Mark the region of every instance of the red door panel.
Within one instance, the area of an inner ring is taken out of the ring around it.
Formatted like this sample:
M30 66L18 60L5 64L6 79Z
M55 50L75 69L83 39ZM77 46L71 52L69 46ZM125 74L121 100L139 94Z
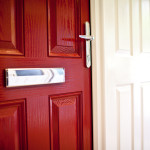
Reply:
M73 94L65 95L66 96L62 95L54 96L50 97L50 112L51 132L51 149L63 149L80 150L84 149L82 147L81 139L82 141L82 107L83 109L82 102L81 93L71 93Z
M26 149L27 145L26 140L26 115L25 113L26 109L25 104L25 100L21 100L22 99L18 100L8 101L0 102L0 150L5 150L5 149L9 150L16 149L14 150L22 149L22 150Z
M5 0L0 0L0 54L3 55L23 55L24 53L24 43L23 22L23 0L11 0L3 1Z
M74 0L55 0L57 1L52 0L48 0L48 27L49 33L48 31L49 50L49 56L62 56L79 57L80 55L79 45L79 41L80 23L79 13L78 11L80 6L80 2L82 1Z
M79 39L79 34L84 34L84 25L85 21L89 21L89 0L6 0L0 0L0 82L0 149L7 150L20 150L24 149L33 150L92 150L92 135L91 102L91 70L86 68L84 56L85 52L85 42ZM60 68L60 67L65 69L65 83L57 84L32 86L22 87L6 88L5 69L10 68Z

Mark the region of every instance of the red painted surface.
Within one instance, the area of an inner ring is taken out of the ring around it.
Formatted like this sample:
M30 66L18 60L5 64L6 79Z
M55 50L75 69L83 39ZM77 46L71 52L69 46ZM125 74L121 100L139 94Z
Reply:
M0 0L0 54L3 55L23 55L24 53L24 42L23 21L23 0L7 0L9 1Z
M42 150L40 149L49 150L65 150L69 149L76 150L92 150L92 130L91 107L91 78L90 69L85 68L85 61L84 57L85 49L85 43L78 38L78 34L84 34L84 22L89 20L89 4L88 0L15 0L7 0L9 1L0 0L0 82L0 135L0 149L7 150L25 149L32 150ZM52 67L61 67L65 68L66 76L66 82L62 84L45 85L25 87L9 88L5 88L5 76L4 69L9 68L50 68ZM10 45L14 40L16 44L14 48ZM7 11L2 7L7 7ZM3 129L7 127L9 131Z
M20 149L24 150L27 148L26 137L26 130L25 126L26 122L25 105L25 100L20 100L22 99L18 100L0 102L0 150L5 150L5 149L9 150L13 149L16 150Z
M70 94L55 96L50 97L50 113L51 133L51 149L61 149L81 150L83 149L82 136L82 126L83 110L82 99L81 97L82 93L72 93Z
M81 54L79 41L80 25L80 13L79 8L81 7L80 2L81 1L73 0L58 0L56 1L52 0L48 0L48 25L49 23L48 30L49 31L48 33L49 55L51 56L55 56L74 57L80 57Z

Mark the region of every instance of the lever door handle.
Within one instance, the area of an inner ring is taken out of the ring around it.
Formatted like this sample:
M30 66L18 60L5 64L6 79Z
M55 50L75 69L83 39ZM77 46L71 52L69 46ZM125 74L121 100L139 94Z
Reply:
M79 35L80 38L90 41L94 40L94 36L86 35Z
M91 67L91 41L94 40L94 36L91 36L90 33L90 25L88 21L86 21L85 24L85 35L79 35L79 37L86 40L86 67L89 68Z

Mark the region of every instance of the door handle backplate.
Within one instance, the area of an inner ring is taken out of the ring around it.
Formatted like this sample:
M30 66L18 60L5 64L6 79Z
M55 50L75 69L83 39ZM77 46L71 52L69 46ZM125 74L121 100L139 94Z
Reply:
M79 37L86 40L86 67L89 68L91 67L91 41L94 40L94 36L91 36L90 33L90 25L88 21L86 21L85 24L85 35L79 35Z

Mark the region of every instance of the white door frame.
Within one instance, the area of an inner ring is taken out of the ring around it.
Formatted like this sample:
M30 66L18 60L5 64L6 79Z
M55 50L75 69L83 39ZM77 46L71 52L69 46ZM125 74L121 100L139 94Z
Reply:
M104 139L103 137L104 133L102 133L103 129L104 117L103 109L104 107L102 99L104 99L103 94L104 90L103 92L103 76L104 78L103 71L103 35L102 18L102 0L90 0L90 4L91 12L90 11L91 17L91 33L95 38L93 42L92 40L92 92L93 98L92 96L93 118L93 150L104 150Z

